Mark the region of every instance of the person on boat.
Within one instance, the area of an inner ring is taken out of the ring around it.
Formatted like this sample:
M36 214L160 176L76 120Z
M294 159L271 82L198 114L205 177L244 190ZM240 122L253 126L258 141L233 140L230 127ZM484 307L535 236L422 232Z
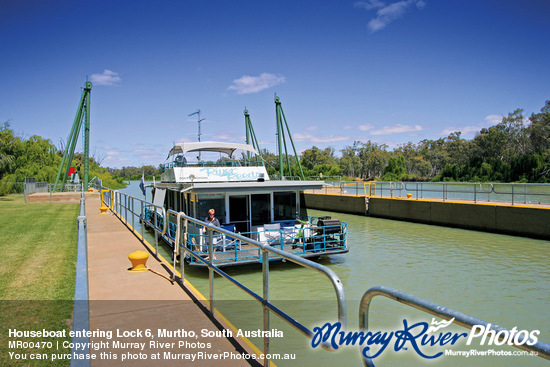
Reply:
M203 220L206 222L215 226L220 227L222 226L217 218L215 218L215 211L213 208L208 210L208 216Z

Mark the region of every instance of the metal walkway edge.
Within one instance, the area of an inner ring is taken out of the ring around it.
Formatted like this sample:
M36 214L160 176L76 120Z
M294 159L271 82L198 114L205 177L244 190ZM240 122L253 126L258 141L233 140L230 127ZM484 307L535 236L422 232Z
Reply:
M137 250L147 251L141 243L115 215L109 214L100 214L100 199L86 200L89 287L90 329L92 333L97 330L113 330L113 335L109 347L94 352L99 356L90 364L94 366L176 366L188 365L199 366L243 366L258 365L254 360L237 359L236 355L245 353L252 354L256 353L244 341L229 337L202 338L200 331L204 329L211 331L229 329L229 325L223 325L223 321L213 320L204 312L206 308L198 301L199 296L193 293L192 286L182 290L179 285L151 272L128 272L131 266L127 255ZM172 331L193 331L197 334L196 338L185 336L174 338L158 338L158 329ZM189 360L166 360L163 353L180 354L197 354L203 352L203 359ZM145 350L126 348L112 349L114 339L132 343L145 343ZM146 266L169 276L162 263L151 254ZM120 333L138 330L144 332L149 328L153 336L138 335L128 338L117 338L117 329ZM132 359L121 362L121 355L131 352L127 357L131 358L141 353L148 354L148 359ZM235 357L215 360L204 356L205 354L223 356L223 354ZM170 347L159 347L150 342L176 343ZM92 343L107 339L91 336ZM159 353L160 360L152 360L152 355ZM112 357L114 353L118 355L116 362ZM210 342L210 348L203 346ZM180 341L186 345L177 345Z

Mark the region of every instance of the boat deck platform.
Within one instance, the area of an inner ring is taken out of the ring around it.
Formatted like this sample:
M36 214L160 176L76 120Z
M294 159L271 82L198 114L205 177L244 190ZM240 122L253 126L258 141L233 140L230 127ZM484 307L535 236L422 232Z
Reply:
M201 337L201 330L218 331L231 328L218 317L214 318L210 316L207 307L207 301L187 281L184 287L152 272L128 272L131 265L127 255L137 250L148 251L139 239L113 214L100 214L100 205L99 198L92 198L86 201L90 324L90 330L113 330L112 340L91 337L91 342L109 342L109 348L102 348L102 357L92 361L92 366L110 366L115 365L148 366L152 365L165 366L180 365L207 366L242 366L259 365L257 360L236 359L236 355L245 353L258 355L258 350L247 341L236 337ZM169 277L168 266L151 254L146 266ZM144 348L113 348L116 340L126 343L144 343ZM164 331L178 333L178 337L162 337ZM126 333L133 334L128 337L117 337L117 333L122 334ZM192 330L197 337L188 335ZM116 362L113 360L116 353L118 358ZM175 359L166 359L171 355ZM159 346L156 342L165 343Z

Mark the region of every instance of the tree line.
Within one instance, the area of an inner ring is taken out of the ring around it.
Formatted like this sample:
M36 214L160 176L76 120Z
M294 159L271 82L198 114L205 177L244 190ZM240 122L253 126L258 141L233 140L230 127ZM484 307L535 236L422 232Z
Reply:
M34 177L39 182L54 183L63 157L63 151L57 149L49 140L36 135L26 138L16 135L8 122L4 122L0 127L0 196L14 191L14 183L24 182L25 177ZM95 176L102 180L103 184L114 189L124 187L123 181L114 177L92 157L89 157L89 178L91 179ZM80 171L80 177L83 178L83 155L75 152L71 166Z
M417 143L408 142L390 151L387 145L370 141L364 142L356 141L340 150L341 156L337 156L334 147L321 149L315 146L302 152L299 158L305 178L400 181L460 181L483 182L550 182L550 99L539 112L526 118L522 109L518 109L508 114L497 125L481 129L472 140L463 139L459 130L446 137L433 140L425 139ZM54 183L64 153L48 140L36 135L26 138L16 136L6 121L0 128L0 195L10 182L23 182L25 177L35 177L38 181ZM89 177L98 176L107 187L116 188L124 187L124 181L141 179L143 173L147 179L160 178L160 166L123 167L119 169L103 167L91 156ZM261 151L269 175L279 175L279 157L265 149ZM291 156L284 169L286 176L288 172L288 162L294 176L300 175L297 160ZM75 153L72 165L78 168L82 166L82 154Z
M499 123L491 127L481 129L472 140L463 139L460 131L454 132L447 137L434 140L425 139L417 143L408 142L389 152L387 145L370 141L364 142L356 141L340 150L341 157L336 156L334 148L321 149L314 146L301 154L300 161L306 176L315 177L344 176L352 179L394 181L459 181L482 182L550 182L550 99L539 112L526 118L522 109L518 109L504 117ZM269 174L278 174L278 161L274 154L263 151ZM299 170L295 159L291 166L293 174Z

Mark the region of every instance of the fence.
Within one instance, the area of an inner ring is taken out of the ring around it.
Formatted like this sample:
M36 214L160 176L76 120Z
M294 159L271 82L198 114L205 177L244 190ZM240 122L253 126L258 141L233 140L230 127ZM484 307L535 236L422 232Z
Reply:
M358 196L402 198L423 199L432 199L445 201L450 200L460 200L476 202L501 202L514 204L550 204L550 184L516 183L479 183L413 182L343 182L326 184L322 190L314 190L313 193L342 194Z
M23 194L25 198L25 203L27 195L36 193L54 193L54 184L49 183L45 182L37 182L34 177L26 177L24 182L0 182L0 196L4 195L17 194ZM74 184L68 183L70 184L65 184L65 191L74 192L78 192L82 190L82 183Z

